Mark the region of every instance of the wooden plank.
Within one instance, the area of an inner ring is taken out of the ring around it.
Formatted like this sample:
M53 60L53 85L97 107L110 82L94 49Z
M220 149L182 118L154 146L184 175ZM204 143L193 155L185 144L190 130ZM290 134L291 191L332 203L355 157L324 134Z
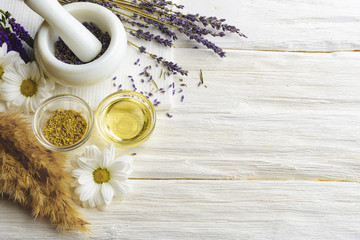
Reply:
M121 202L113 202L105 212L100 212L94 209L83 211L86 219L92 223L92 234L87 237L93 239L294 239L358 239L360 235L360 202L360 185L355 183L320 182L301 181L132 181L133 191ZM60 238L65 239L83 239L79 235L67 233L59 236L50 224L43 220L33 222L29 212L21 209L17 205L5 200L0 200L0 227L1 237L5 239L38 239L40 235L42 239Z
M118 154L128 154L136 152L132 177L137 178L199 178L282 179L325 179L358 181L360 177L360 142L359 138L360 128L360 114L358 110L360 98L360 82L357 77L360 72L360 54L356 53L317 54L297 53L276 53L245 51L231 51L228 58L217 60L207 51L187 49L176 50L176 61L190 70L190 75L186 82L184 103L179 102L183 93L175 95L174 109L168 112L174 115L171 119L166 116L166 112L158 113L157 126L153 135L147 143L134 149L118 150ZM199 69L203 70L205 84L209 87L196 87L199 81ZM89 143L103 144L94 137ZM70 158L76 154L71 152Z
M287 1L279 0L269 0L265 1L259 0L227 0L219 1L199 0L195 1L187 0L179 0L178 2L185 5L185 12L197 13L208 16L214 16L227 19L229 24L238 26L244 34L248 35L248 39L240 39L236 36L214 39L214 41L224 48L247 50L269 50L292 51L323 51L356 50L360 50L360 38L359 19L360 2L356 0L345 0L341 1L333 0L323 0L319 1L305 0L291 0ZM197 44L184 41L176 45L179 47L191 47Z

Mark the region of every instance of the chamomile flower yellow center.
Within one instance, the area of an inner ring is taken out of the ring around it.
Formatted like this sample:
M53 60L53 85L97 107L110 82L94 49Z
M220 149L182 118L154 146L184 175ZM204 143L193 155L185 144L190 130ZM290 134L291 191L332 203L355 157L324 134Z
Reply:
M34 81L30 79L26 79L28 80L24 80L21 84L20 89L21 94L25 96L26 97L31 97L36 94L37 90L37 83Z
M110 174L108 170L107 169L99 168L93 172L94 181L98 184L103 184L101 183L108 182L110 179Z

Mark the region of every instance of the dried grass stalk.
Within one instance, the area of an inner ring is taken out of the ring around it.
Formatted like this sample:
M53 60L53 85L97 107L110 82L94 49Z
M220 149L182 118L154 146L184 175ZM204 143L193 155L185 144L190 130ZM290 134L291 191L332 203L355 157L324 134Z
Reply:
M83 220L81 215L74 207L70 197L70 191L68 185L69 181L69 177L65 169L65 157L63 154L54 152L47 149L40 144L35 137L30 127L30 123L24 116L14 113L0 113L0 195L7 196L27 208L32 208L32 214L35 218L40 217L48 218L51 222L57 226L57 231L70 230L79 230L83 232L87 232L87 222Z

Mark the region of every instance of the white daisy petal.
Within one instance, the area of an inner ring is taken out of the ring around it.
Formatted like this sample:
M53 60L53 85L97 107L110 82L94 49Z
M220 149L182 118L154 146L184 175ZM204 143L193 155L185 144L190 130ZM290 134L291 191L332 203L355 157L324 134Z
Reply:
M19 93L20 85L17 85L6 82L3 82L0 87L1 91L6 92L4 93L8 92L12 92L17 94L21 94Z
M72 171L72 175L75 177L79 178L80 176L88 174L88 171L86 171L82 169L75 169Z
M50 93L45 91L44 89L38 89L37 96L40 100L43 100L48 98L52 95Z
M85 149L84 153L84 157L86 157L90 159L92 159L96 161L99 161L100 159L101 153L98 147L94 145L89 145L91 146L86 146Z
M18 64L14 66L16 66L16 70L18 74L21 78L22 80L26 80L31 78L30 69L30 63L26 63L28 64Z
M0 87L0 91L1 99L8 102L13 101L17 96L22 95L19 92L19 88L13 85L6 82L3 82Z
M113 170L111 171L116 171L116 172L120 171L120 172L124 170L122 169L126 169L129 164L126 163L121 161L114 161L109 167L109 169Z
M125 182L111 181L110 183L112 186L115 192L116 196L121 196L125 195L128 191L129 193L129 185Z
M55 89L55 81L52 79L46 79L46 87L45 89L49 91L51 91Z
M40 103L40 102L37 97L32 97L34 98L29 98L30 108L32 112L35 112L38 107L39 107Z
M88 162L78 161L78 163L79 167L84 170L90 172L91 172L96 168L92 167L97 163L91 159L92 160L86 161Z
M92 207L96 206L99 210L104 210L106 206L110 204L115 194L118 196L124 195L129 189L128 172L131 167L132 157L128 156L120 157L115 159L115 147L112 145L107 146L101 153L97 146L92 145L86 147L83 155L77 157L77 161L73 164L77 169L73 170L72 175L77 178L76 185L76 192L82 202L87 201L84 205ZM94 187L90 190L88 186L91 183ZM88 193L84 193L83 191L88 191Z
M7 52L7 43L4 42L1 46L0 49L0 57L6 56L5 55Z
M84 162L82 163L84 163L89 167L90 167L91 170L97 170L95 169L99 168L99 162L96 160L91 159L83 157L80 157L79 160L80 162L80 160Z
M100 167L104 168L109 166L109 165L114 158L115 156L115 148L113 144L109 144L104 150L101 154Z
M111 164L109 168L112 169L116 169L116 171L125 172L128 174L130 174L132 159L134 159L130 156L122 156L122 157L115 159L112 164Z
M13 104L17 106L21 106L25 103L26 99L26 98L25 96L20 94L21 95L17 95L15 99L13 100Z
M105 204L108 205L110 204L114 195L114 190L110 184L108 183L103 183L101 186L101 191Z
M97 206L104 204L104 203L101 192L101 185L99 184L97 184L95 188L95 190L94 201Z
M112 172L110 173L112 178L113 179L117 181L127 181L128 179L128 175L124 174L126 173L118 172Z
M81 185L75 189L75 192L80 195L79 199L82 201L86 201L94 196L95 192L96 192L95 183L91 182L83 185Z
M92 174L89 172L88 172L85 174L80 175L80 177L78 179L79 184L85 184L90 182L94 182L94 178Z
M40 71L35 61L34 61L32 62L31 62L29 67L30 71L29 70L30 78L33 80L37 82L43 81L44 83L44 80L41 75L40 72Z
M2 77L5 85L0 87L0 94L5 101L7 106L13 105L21 107L27 112L31 111L35 112L42 100L51 96L49 89L43 76L36 63L37 62L32 62L26 64L19 60L16 60L13 64L13 66L7 66ZM6 56L12 59L18 56L17 55L11 54L7 54ZM24 81L27 81L26 89L21 88ZM27 80L30 80L36 83L33 87L32 84ZM54 86L51 82L50 87ZM25 94L21 92L25 90ZM5 62L1 65L4 66Z
M8 83L11 84L18 86L20 86L23 80L23 79L17 72L15 68L11 67L7 67L6 69L5 67L5 71L2 77L3 80Z
M90 207L95 207L96 206L94 197L93 195L87 202ZM96 194L96 186L95 189L94 196Z

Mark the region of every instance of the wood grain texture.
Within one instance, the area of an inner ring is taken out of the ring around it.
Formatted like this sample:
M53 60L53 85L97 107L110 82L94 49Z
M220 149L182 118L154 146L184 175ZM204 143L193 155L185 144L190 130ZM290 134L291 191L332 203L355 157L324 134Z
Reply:
M360 185L356 183L338 183L298 181L131 181L135 191L127 195L123 202L114 202L104 213L93 210L83 211L85 216L92 224L92 232L86 239L253 239L291 239L295 240L310 239L318 240L323 239L357 239L360 234L360 224L358 220L360 215ZM27 239L59 239L85 239L82 235L68 233L61 235L55 233L53 227L44 221L37 221L33 222L29 214L6 200L0 200L0 230L2 239L16 238Z
M353 0L292 0L288 1L276 0L223 0L177 0L190 11L227 18L230 24L236 24L249 38L244 40L234 36L214 40L227 50L227 58L221 59L209 50L191 48L196 44L182 39L173 52L174 60L190 72L184 88L184 102L179 102L183 93L175 95L172 109L167 111L175 116L171 119L166 116L166 112L158 112L157 125L153 135L148 142L134 149L117 150L118 154L138 153L134 158L134 171L131 175L132 192L121 201L114 201L106 212L81 209L86 219L92 223L93 234L85 237L70 232L59 236L45 220L33 221L29 212L6 200L0 200L0 239L226 239L282 239L286 240L319 239L360 239L360 184L360 113L358 109L360 101L360 58L359 1ZM95 133L87 144L97 144L102 148L106 145ZM202 68L206 87L198 87L200 69ZM82 152L81 148L68 154L69 160ZM5 0L0 0L1 7Z
M225 18L230 25L236 25L249 38L240 40L235 35L224 38L218 38L213 40L225 48L248 50L269 50L292 51L329 51L360 50L360 29L357 27L360 20L358 13L360 9L360 2L355 0L321 0L317 1L311 0L290 0L286 1L280 0L228 0L216 1L199 0L195 1L189 0L179 0L180 3L186 6L185 12L199 13L206 16L216 16L220 18ZM177 47L191 47L197 44L185 41Z
M175 95L174 108L169 112L175 116L170 119L163 113L159 113L156 129L151 139L142 146L128 150L118 150L118 154L137 152L132 177L139 178L193 178L210 179L214 178L259 179L296 179L309 180L324 179L358 181L360 177L360 144L359 140L360 128L360 114L358 110L360 83L357 78L360 72L360 54L356 53L317 54L301 53L274 53L250 51L231 51L226 59L217 59L207 50L175 49L176 61L190 70L190 76L186 83L184 103L180 102L180 95ZM209 87L197 87L200 67L203 71L205 84ZM100 144L95 137L89 142Z

